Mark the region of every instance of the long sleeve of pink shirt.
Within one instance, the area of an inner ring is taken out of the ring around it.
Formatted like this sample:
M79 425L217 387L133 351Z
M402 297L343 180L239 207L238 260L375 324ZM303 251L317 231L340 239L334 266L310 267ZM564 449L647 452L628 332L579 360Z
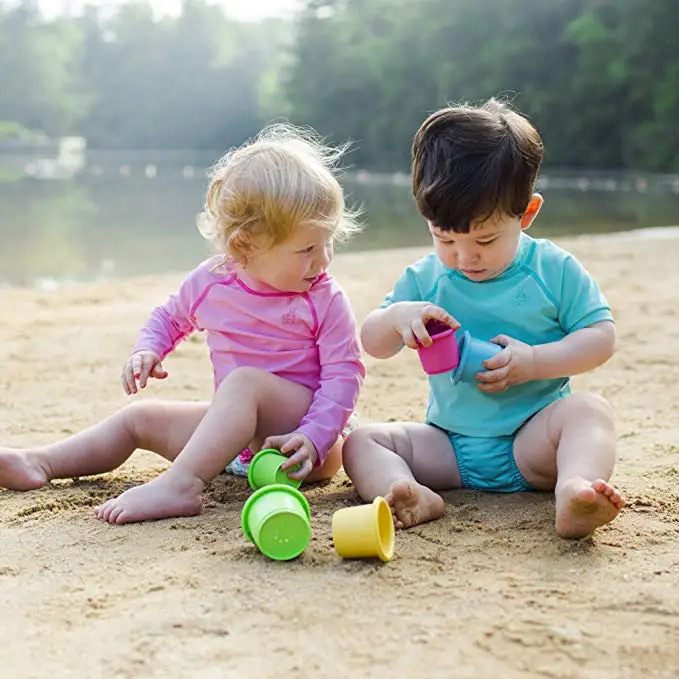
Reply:
M331 276L322 276L307 293L283 293L270 289L255 289L233 272L216 270L211 259L189 274L176 294L154 310L142 330L133 351L150 350L164 358L185 338L196 330L206 330L216 388L231 371L239 367L255 367L304 385L313 391L312 403L297 430L307 436L315 446L319 457L318 464L322 464L354 409L365 374L361 356L355 319L345 294Z
M132 352L143 351L153 351L162 359L172 352L177 345L191 334L198 329L195 319L192 315L192 306L194 299L199 299L203 288L202 281L196 280L195 271L183 283L178 293L171 295L167 301L153 310L149 318L141 330Z
M317 340L320 363L320 387L315 391L310 408L297 430L306 435L314 444L319 454L319 464L323 463L330 447L334 444L354 409L366 373L361 358L355 320L347 298L342 291L338 291L332 299L320 324Z

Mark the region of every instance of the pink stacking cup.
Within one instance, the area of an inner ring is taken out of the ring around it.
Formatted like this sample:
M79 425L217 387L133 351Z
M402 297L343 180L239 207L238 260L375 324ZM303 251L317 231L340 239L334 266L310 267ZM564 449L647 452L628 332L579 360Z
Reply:
M426 374L431 375L441 374L455 370L459 364L459 355L458 344L455 331L447 325L439 321L430 321L426 326L433 342L431 346L426 347L421 344L418 348L418 353L423 368Z

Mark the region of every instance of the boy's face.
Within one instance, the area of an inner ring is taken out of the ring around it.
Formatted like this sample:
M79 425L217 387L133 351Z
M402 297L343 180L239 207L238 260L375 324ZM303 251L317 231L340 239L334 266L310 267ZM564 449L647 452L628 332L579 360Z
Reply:
M529 228L536 216L542 204L542 198L535 194L523 216L519 218L497 213L485 221L472 224L470 233L457 233L453 231L442 231L432 223L428 222L437 256L447 268L458 271L471 281L478 282L489 280L498 276L510 265L516 256L521 232Z

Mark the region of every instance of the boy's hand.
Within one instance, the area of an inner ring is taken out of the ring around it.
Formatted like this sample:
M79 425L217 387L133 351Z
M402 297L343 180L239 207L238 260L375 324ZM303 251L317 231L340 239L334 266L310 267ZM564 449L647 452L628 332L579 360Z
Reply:
M503 335L499 335L490 341L505 348L502 351L483 363L487 370L476 374L479 389L486 393L496 393L505 391L509 387L519 385L534 380L536 373L536 365L533 347L518 340Z
M289 478L297 480L303 480L311 472L318 457L318 453L313 443L303 434L299 432L293 432L288 434L268 437L262 445L262 449L271 448L279 450L283 454L290 458L281 465L281 469L286 470L298 464L300 465L299 470L288 474Z
M401 302L393 305L393 327L395 332L400 335L404 344L412 349L417 349L419 345L428 346L432 345L432 340L426 328L427 321L437 320L449 326L456 331L460 326L459 322L442 308L427 302Z
M147 351L141 351L135 353L127 359L122 371L121 380L123 388L128 395L137 393L137 379L139 382L139 388L143 389L146 385L149 378L164 379L168 376L168 372L163 369L160 358L155 352Z

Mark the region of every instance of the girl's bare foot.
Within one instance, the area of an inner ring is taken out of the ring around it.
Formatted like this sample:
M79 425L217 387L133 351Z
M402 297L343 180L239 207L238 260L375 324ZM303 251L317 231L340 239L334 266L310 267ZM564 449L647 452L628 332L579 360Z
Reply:
M556 531L563 538L581 538L590 534L597 528L613 520L626 503L620 493L610 484L600 479L592 482L582 477L577 477L558 484L556 491Z
M0 452L0 488L23 491L37 489L45 485L49 480L47 472L40 464L35 455L27 452L2 448Z
M439 518L444 512L444 501L440 496L430 489L414 481L404 480L393 483L385 497L391 508L395 526L398 529L410 527Z
M182 516L191 516L199 514L202 509L202 492L205 485L199 479L178 477L169 470L152 481L131 489L95 508L94 513L101 520L118 524Z

